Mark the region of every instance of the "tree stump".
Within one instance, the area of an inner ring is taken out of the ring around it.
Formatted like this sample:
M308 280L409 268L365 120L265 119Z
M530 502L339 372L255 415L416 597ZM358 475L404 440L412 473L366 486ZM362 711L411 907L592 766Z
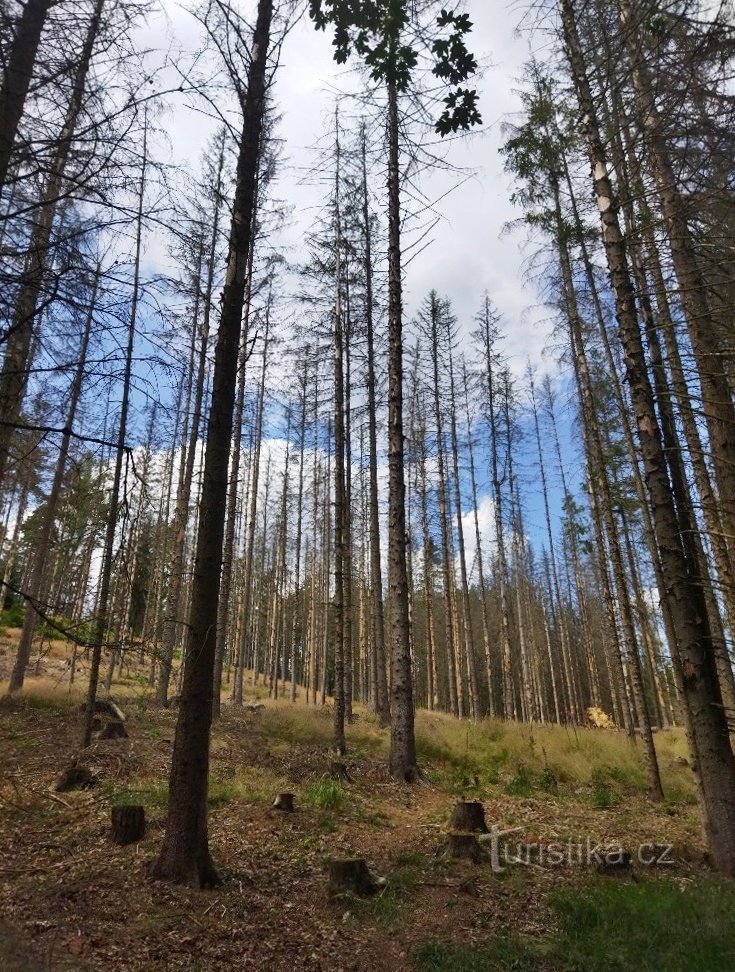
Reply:
M74 790L91 788L95 783L95 779L93 774L89 768L78 764L75 758L60 774L55 783L54 788L55 792L68 792Z
M128 737L128 733L123 722L118 720L109 720L104 726L99 734L98 739L103 740L113 740Z
M145 814L143 805L118 805L112 807L111 815L112 829L112 838L115 843L125 845L139 841L143 838L145 831Z
M293 813L295 809L294 802L294 793L280 793L274 801L273 806L276 809L286 812Z
M450 833L448 837L446 851L449 857L456 859L470 860L474 863L479 863L483 856L483 851L476 837L470 833Z
M96 715L103 716L120 721L125 721L125 715L116 703L111 699L95 699L92 712ZM86 703L80 703L79 709L82 713L86 712Z
M331 761L329 767L329 772L328 774L330 778L337 781L352 782L352 779L348 772L346 764L340 761Z
M487 833L488 829L486 824L483 804L479 801L460 801L455 806L449 821L450 829L454 832L474 833L478 832Z
M367 896L377 893L381 886L379 882L370 871L364 859L346 859L329 861L328 868L329 877L328 890L329 895L333 896L350 892L358 895Z

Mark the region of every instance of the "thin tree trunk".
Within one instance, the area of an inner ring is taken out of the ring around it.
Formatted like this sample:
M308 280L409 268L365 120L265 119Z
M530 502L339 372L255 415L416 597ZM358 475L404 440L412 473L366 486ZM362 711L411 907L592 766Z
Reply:
M100 578L99 592L94 629L93 644L82 745L86 747L90 745L103 644L107 636L109 603L122 469L126 440L133 352L139 299L140 270L146 171L147 165L147 118L145 122L137 217L136 242L132 299L124 366L122 400L115 454L115 463Z
M388 725L390 721L390 706L387 687L385 632L378 495L377 416L373 305L372 237L367 177L366 146L365 126L363 124L361 138L362 178L362 213L364 232L364 264L366 295L367 382L368 404L369 458L370 562L370 597L372 621L374 664L376 675L376 690L373 701L380 725Z
M0 375L0 486L5 476L14 426L18 419L26 392L30 367L30 353L45 274L48 267L52 233L59 199L63 188L67 163L80 113L93 51L97 38L105 0L96 0L75 73L72 88L49 177L43 190L38 212L34 220L23 272L8 335L2 371ZM27 0L5 75L5 84L0 96L0 185L4 185L9 156L27 89L43 22L50 5L46 0Z
M89 308L79 349L77 368L71 385L63 433L51 487L45 505L42 522L35 548L29 583L26 591L27 603L16 659L9 683L9 693L20 690L23 686L25 673L30 657L34 633L39 615L35 607L39 602L49 552L51 536L63 484L72 432L83 383L90 335L93 322L100 271L98 267L94 274L89 300Z
M562 0L562 17L569 58L582 113L596 195L624 350L628 382L630 387L665 584L661 596L669 601L678 639L672 649L676 652L688 715L688 729L693 758L698 768L705 831L716 868L725 874L735 875L735 768L711 644L711 637L699 579L691 576L681 542L678 520L667 472L636 312L635 300L627 264L626 244L620 229L618 213L583 60L571 0Z
M388 105L387 133L388 147L388 285L389 297L388 320L388 471L389 515L388 543L391 649L391 733L389 766L392 777L408 782L417 781L420 775L416 759L410 642L407 569L406 560L406 520L403 434L402 296L400 234L400 190L398 97L395 78L388 77Z

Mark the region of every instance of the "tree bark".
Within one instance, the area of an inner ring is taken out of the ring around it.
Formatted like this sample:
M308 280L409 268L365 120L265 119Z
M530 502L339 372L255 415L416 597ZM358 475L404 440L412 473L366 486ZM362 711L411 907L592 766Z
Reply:
M3 86L0 90L0 187L4 187L7 181L12 152L30 84L43 29L53 0L26 0L9 53L4 74Z
M273 11L273 0L260 0L250 54L231 229L229 253L215 357L211 406L206 445L196 559L192 589L184 676L169 784L169 808L163 847L151 873L155 878L198 886L210 886L218 883L218 876L208 848L207 801L213 677L216 643L216 626L237 365L255 199L258 162L265 106L267 60Z
M395 77L387 80L388 108L387 129L388 151L388 199L389 219L388 242L388 278L389 298L388 321L388 463L389 519L388 542L392 682L391 687L391 732L389 766L392 777L408 782L416 782L420 776L416 759L410 643L406 549L406 518L404 469L402 323L402 296L400 230L399 113Z
M727 875L735 875L735 764L723 708L700 579L691 575L681 543L677 514L672 497L638 321L633 290L628 268L626 243L620 229L617 205L611 183L576 25L576 17L572 0L561 0L562 20L570 65L582 113L594 185L624 351L628 383L630 387L665 586L660 594L670 602L677 638L674 646L680 668L682 689L689 714L689 736L695 762L699 767L705 831L716 868Z

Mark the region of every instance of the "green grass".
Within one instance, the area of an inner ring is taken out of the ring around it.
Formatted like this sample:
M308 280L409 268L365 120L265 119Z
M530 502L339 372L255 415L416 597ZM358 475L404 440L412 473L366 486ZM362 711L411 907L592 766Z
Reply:
M550 899L559 932L545 941L498 937L481 946L461 946L431 941L418 949L414 956L420 972L530 972L534 970L554 972L731 972L735 967L735 887L712 880L680 887L674 881L660 880L635 884L611 882L557 892Z
M304 799L319 809L331 811L341 808L345 801L347 796L346 791L336 782L329 780L323 780L308 787L304 792Z
M243 767L230 779L223 779L214 772L209 780L208 805L213 810L235 802L247 804L260 803L270 804L278 793L288 789L287 780L265 769L254 767ZM166 809L168 804L168 780L155 780L143 779L134 782L126 788L118 789L112 784L103 785L103 789L109 793L111 803L124 804L139 804L151 808Z

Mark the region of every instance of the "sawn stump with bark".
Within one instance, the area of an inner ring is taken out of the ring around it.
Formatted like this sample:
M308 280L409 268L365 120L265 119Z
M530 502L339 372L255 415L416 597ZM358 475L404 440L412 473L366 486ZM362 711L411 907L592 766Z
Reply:
M328 892L330 896L349 893L365 896L376 894L382 885L370 871L364 859L347 859L329 861L328 868L329 879L328 886Z
M449 821L449 827L452 832L475 833L488 833L483 804L479 801L460 801L455 806Z
M274 808L289 813L294 812L295 808L294 803L294 793L280 793L275 799L273 805Z
M476 864L480 862L483 858L484 854L481 846L475 835L471 833L449 833L447 838L446 853L451 859L458 859L469 860Z
M111 815L112 829L112 838L115 843L122 845L138 842L142 839L145 833L145 814L143 805L119 805L112 807Z
M74 790L90 788L95 785L95 778L93 773L88 767L78 764L77 760L73 759L70 763L59 775L54 785L53 789L57 792L68 792Z

